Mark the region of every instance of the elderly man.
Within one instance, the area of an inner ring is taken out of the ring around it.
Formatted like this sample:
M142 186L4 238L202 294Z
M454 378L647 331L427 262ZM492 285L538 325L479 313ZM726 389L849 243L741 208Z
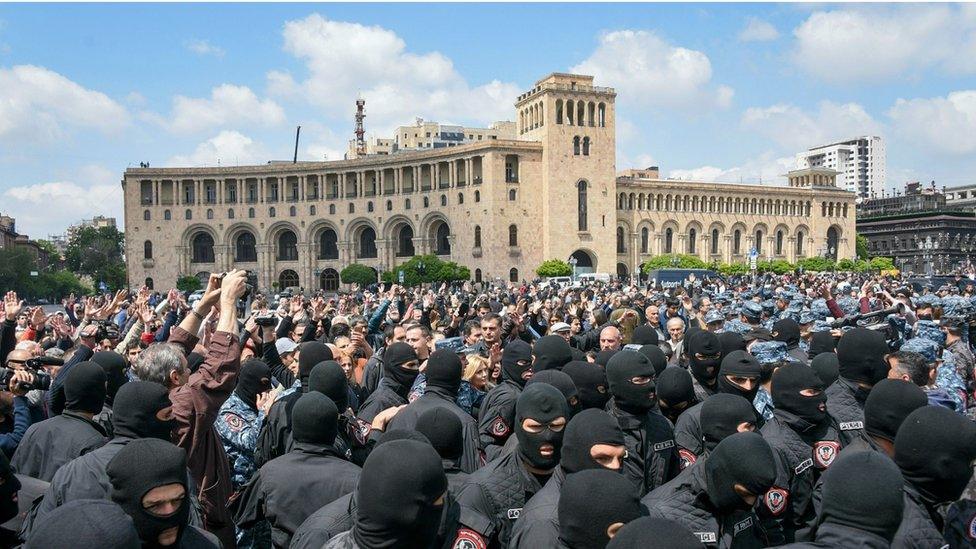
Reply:
M683 350L685 330L685 323L683 319L679 317L672 317L667 322L666 326L668 334L667 342L672 349L673 353L669 365L681 365L681 358L683 354Z
M599 341L601 351L609 350L616 351L621 348L622 337L619 329L615 326L607 326L601 330Z

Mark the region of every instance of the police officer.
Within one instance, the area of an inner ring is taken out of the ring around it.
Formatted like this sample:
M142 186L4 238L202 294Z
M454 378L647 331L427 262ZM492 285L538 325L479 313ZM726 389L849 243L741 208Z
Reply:
M504 453L471 475L457 498L461 508L461 526L458 536L470 538L475 546L508 547L512 529L527 500L540 490L559 463L563 436L569 414L565 399L558 390L547 384L540 383L524 389L516 404L515 429L518 445L513 451Z
M788 354L793 360L807 365L809 361L807 352L800 348L800 326L796 321L790 318L783 318L776 321L772 326L771 331L776 341L780 341L786 344Z
M637 351L623 350L614 355L607 367L607 376L612 396L607 409L617 420L623 433L628 453L623 466L624 473L634 484L640 496L663 484L675 476L679 470L678 457L672 424L658 411L654 369L647 357Z
M622 476L606 469L593 469L575 473L569 476L564 483L558 502L558 536L545 545L536 545L531 547L555 547L560 546L572 549L602 548L626 524L643 514L639 499L632 485Z
M335 442L336 449L349 460L361 466L370 450L372 425L361 420L355 415L349 404L351 390L344 372L338 362L331 359L318 364L313 368L308 381L309 391L316 391L323 394L332 399L339 411L337 436ZM374 422L385 427L385 423L374 418ZM383 413L379 415L389 415Z
M722 349L717 335L711 332L696 330L685 337L685 350L688 360L690 370L694 379L695 394L699 401L703 401L709 396L718 392L717 380L722 358Z
M773 451L776 465L775 485L765 494L760 509L773 543L793 542L796 538L804 541L817 516L813 503L813 488L821 473L831 465L841 449L838 433L826 411L826 398L822 382L809 367L799 364L788 364L775 371L772 380L772 396L775 406L774 417L763 426L761 432Z
M682 470L706 458L723 439L737 432L753 431L757 429L758 415L750 402L741 396L724 393L719 393L708 398L699 408L701 438L694 452L685 447L678 447ZM678 436L676 432L676 441Z
M553 547L557 545L560 529L557 513L565 480L575 473L590 469L607 469L619 474L626 451L623 434L614 418L602 410L589 409L582 412L569 421L564 435L559 466L554 469L553 474L544 487L527 501L514 528L509 547L530 549L540 547ZM636 489L625 481L624 485L636 502ZM618 478L625 478L618 474Z
M359 409L358 416L362 421L371 422L375 416L386 409L407 404L407 396L416 378L419 374L420 362L414 349L408 344L404 342L396 342L387 347L384 356L383 370L384 374L380 380L375 391L369 396Z
M568 375L579 392L579 403L582 410L594 408L602 411L610 397L604 368L588 362L575 360L566 364L561 372Z
M842 445L847 445L861 435L864 419L863 406L874 384L887 377L889 366L885 360L885 356L889 351L884 337L881 333L863 328L855 328L842 336L837 346L837 352L840 378L826 389L828 413L838 422Z
M415 429L429 441L442 460L443 467L448 479L449 489L453 494L457 494L467 482L469 475L460 468L463 456L464 441L463 424L456 414L444 407L433 407L420 414L416 420Z
M271 377L270 368L263 361L256 359L249 359L242 364L236 387L231 395L220 408L215 426L229 460L232 472L231 482L236 493L251 477L257 469L254 458L258 437L265 414L259 405L259 399L267 398L265 393L271 389Z
M502 381L486 395L479 412L479 440L488 460L495 457L513 432L516 403L527 381L532 375L532 350L529 344L519 339L508 342L503 350L501 359L502 369Z
M757 433L748 432L731 435L718 444L707 460L647 495L641 501L648 508L650 516L674 520L688 527L707 548L762 547L769 545L752 509L756 502L773 484L775 472L773 455L768 443Z
M680 419L681 415L698 403L694 390L693 377L684 368L664 368L655 381L660 411L672 424L676 424Z

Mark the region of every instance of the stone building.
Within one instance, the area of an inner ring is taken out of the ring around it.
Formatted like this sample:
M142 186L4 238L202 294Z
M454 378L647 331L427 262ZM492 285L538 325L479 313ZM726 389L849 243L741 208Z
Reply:
M780 187L663 180L653 171L630 171L618 178L615 163L615 90L594 85L591 76L552 73L516 98L514 138L468 139L456 146L394 152L338 161L283 163L238 167L170 168L129 168L123 178L129 283L171 287L180 275L200 275L237 267L255 271L259 288L296 286L332 290L339 288L338 272L349 263L361 263L382 272L415 255L430 253L469 267L474 280L526 280L534 277L533 269L546 259L576 257L577 270L628 274L655 253L696 253L704 259L739 261L754 245L764 256L791 259L833 251L838 257L854 256L854 195L834 187L836 173L818 168L790 172L790 185Z

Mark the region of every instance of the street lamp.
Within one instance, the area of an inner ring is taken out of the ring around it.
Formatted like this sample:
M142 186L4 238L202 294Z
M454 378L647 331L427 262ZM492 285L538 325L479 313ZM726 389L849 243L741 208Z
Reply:
M575 256L571 256L568 261L568 262L572 269L572 279L574 283L576 279L576 268L578 261L576 257Z
M670 262L672 267L675 268L679 265L680 261L678 257L676 255L672 255Z

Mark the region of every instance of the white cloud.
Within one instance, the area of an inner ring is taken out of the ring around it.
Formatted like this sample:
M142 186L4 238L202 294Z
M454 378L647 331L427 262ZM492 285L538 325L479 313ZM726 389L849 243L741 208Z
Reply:
M712 69L709 58L702 52L672 45L649 31L619 30L603 34L595 51L586 59L569 70L573 72L593 75L598 84L613 86L619 93L619 102L644 107L724 108L729 106L734 92L729 86L715 86L712 81Z
M217 46L210 44L208 40L204 39L191 39L184 42L184 47L189 50L200 55L211 55L218 58L222 58L225 54L225 50Z
M4 211L16 218L18 232L28 235L32 238L45 238L49 235L63 232L68 224L98 215L115 217L121 227L123 220L122 194L119 183L119 175L101 166L91 165L76 169L70 179L13 187L3 192Z
M771 41L777 39L780 35L776 28L770 23L761 19L753 17L749 17L746 22L746 26L741 30L738 36L739 40L745 42Z
M976 70L976 11L973 7L942 4L911 5L903 4L896 7L875 5L814 12L793 31L797 40L793 60L804 70L826 81L836 83L873 82L904 75L918 77L923 70L934 68L951 73L973 74Z
M742 116L741 122L744 129L755 132L768 138L778 145L784 152L799 152L805 149L837 140L865 134L882 133L883 126L873 119L861 105L854 103L839 104L828 101L824 101L819 104L817 111L809 113L798 107L788 104L778 104L763 108L752 107L747 109Z
M225 166L261 164L267 162L270 158L263 146L250 138L238 132L225 130L213 137L199 144L191 154L173 156L166 165L186 167L221 165Z
M275 126L285 121L285 113L281 106L269 98L261 101L249 87L223 84L212 89L210 98L193 98L182 96L176 96L173 101L173 111L167 118L157 117L158 121L172 131L179 133L190 133L211 130L231 126L236 127L246 124L254 124L264 126Z
M714 166L703 166L694 168L669 170L668 178L694 181L757 184L775 184L780 185L786 182L785 174L795 168L795 158L776 156L773 152L768 151L757 157L749 160L742 165L728 168L722 168Z
M284 50L305 62L308 76L299 82L286 72L270 71L267 75L269 89L272 93L302 98L333 117L346 119L354 108L355 99L360 95L366 100L367 122L370 130L386 135L394 127L408 122L418 115L431 119L487 122L514 117L512 102L521 89L513 84L495 80L479 86L470 86L455 69L450 59L437 52L417 53L408 51L405 42L394 32L381 27L331 20L315 13L303 19L286 22L284 29Z
M0 142L52 142L64 140L70 136L73 130L91 129L108 134L114 134L128 125L130 120L129 114L124 107L103 93L85 88L60 74L43 67L28 65L19 65L11 68L0 68Z
M906 99L898 99L887 114L892 118L897 134L903 139L923 146L932 151L955 155L971 154L976 152L976 90L966 90L949 93L946 97Z

